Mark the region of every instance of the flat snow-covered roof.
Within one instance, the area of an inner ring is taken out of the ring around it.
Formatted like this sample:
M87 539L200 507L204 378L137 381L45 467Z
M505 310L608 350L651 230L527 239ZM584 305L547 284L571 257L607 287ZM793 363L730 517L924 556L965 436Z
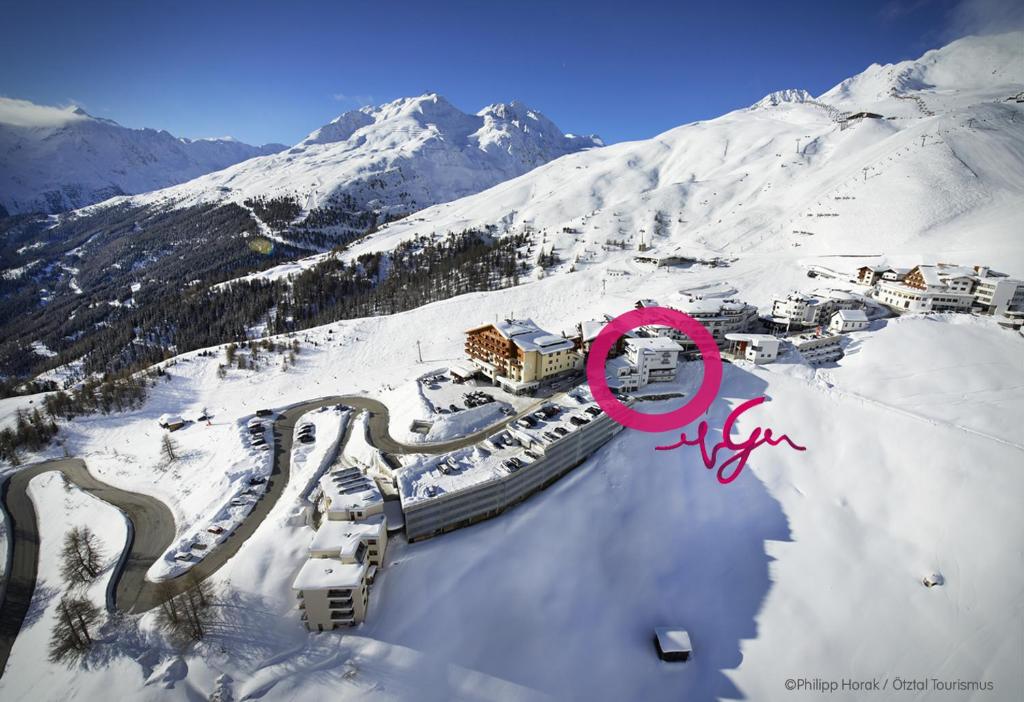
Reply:
M867 316L864 310L856 309L846 310L840 310L835 313L837 315L844 321L859 322L867 322L868 320Z
M311 552L333 551L340 553L354 553L360 541L370 538L378 538L387 530L383 515L377 515L365 521L356 522L340 520L323 519L309 546Z
M681 352L683 349L677 342L668 337L662 336L648 337L628 338L625 342L627 346L631 346L635 348L654 351L677 351Z
M366 563L347 563L335 558L308 558L293 581L293 590L320 590L332 588L357 588L363 581L366 570Z

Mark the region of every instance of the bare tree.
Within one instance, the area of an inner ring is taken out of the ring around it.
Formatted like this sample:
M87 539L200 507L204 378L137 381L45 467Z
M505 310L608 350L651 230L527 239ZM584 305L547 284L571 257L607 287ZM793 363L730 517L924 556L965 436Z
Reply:
M62 550L62 559L61 572L63 577L73 586L91 583L101 571L103 555L98 539L89 527L75 527L66 533Z
M177 460L178 456L178 448L176 443L169 434L164 434L162 439L161 454L167 463L171 463Z
M63 662L74 663L81 659L89 650L93 643L91 631L100 617L100 609L86 598L64 595L57 606L57 614L49 645L49 661L54 662Z

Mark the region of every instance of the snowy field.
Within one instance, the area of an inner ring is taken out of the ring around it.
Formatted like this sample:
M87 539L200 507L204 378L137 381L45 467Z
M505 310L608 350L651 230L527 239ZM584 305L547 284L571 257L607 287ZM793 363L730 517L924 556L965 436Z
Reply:
M328 695L340 699L613 699L638 695L648 699L778 698L786 670L814 675L900 671L994 679L1001 690L1015 683L1016 628L1005 616L1023 596L1013 555L1024 545L1016 499L1024 485L1018 470L1022 451L1003 415L1020 414L1024 339L983 318L939 316L897 319L851 340L850 355L833 368L817 370L785 363L766 367L728 366L722 397L710 411L714 428L739 401L763 394L771 401L740 421L736 433L743 436L756 424L788 433L809 450L761 447L737 482L723 487L702 467L695 449L654 452L675 437L624 432L573 474L498 519L412 546L396 542L372 592L368 622L349 633L312 635L301 629L289 587L312 532L283 524L316 467L309 459L265 525L214 578L227 597L223 630L181 660L187 672L164 695L184 699L211 691L218 676L228 674L237 699L263 694L266 699ZM420 338L430 359L459 357L463 335L444 321L472 314L485 318L512 306L551 326L626 309L638 294L635 285L607 285L603 297L599 279L577 275L551 277L518 288L452 299L395 316L346 322L307 332L295 369L258 373L232 370L224 380L215 377L217 359L197 356L176 366L143 408L117 417L95 417L69 434L70 449L93 466L117 437L135 467L155 448L138 439L177 396L211 409L215 427L193 425L174 435L213 437L221 421L227 435L258 406L280 406L314 397L406 385L438 365L417 363L397 340ZM680 287L727 282L743 297L760 303L777 287L814 286L795 263L751 257L722 270L644 272L643 296L667 298ZM19 666L14 658L0 691L28 690L43 674L80 693L108 687L144 700L158 694L129 660L77 672L46 665ZM651 629L662 624L684 624L694 637L695 659L684 668L657 662L650 643ZM197 489L214 495L226 477L195 461L179 479L155 484L179 511ZM964 389L966 401L940 405L935 395L912 401L925 387L938 394ZM946 575L946 586L927 590L919 579L935 569ZM108 471L104 478L137 486L129 472ZM964 641L960 656L948 656L948 641ZM198 440L194 450L217 450Z

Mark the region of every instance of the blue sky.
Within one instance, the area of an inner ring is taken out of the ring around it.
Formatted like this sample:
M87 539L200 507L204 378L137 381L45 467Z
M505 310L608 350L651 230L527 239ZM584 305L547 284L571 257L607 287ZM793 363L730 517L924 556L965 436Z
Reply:
M1019 4L997 0L901 0L841 2L598 2L306 2L276 3L219 1L195 3L99 2L7 4L0 36L0 95L46 104L79 104L92 113L134 127L151 126L189 137L232 135L249 143L294 142L347 109L429 91L441 93L461 109L474 112L489 103L519 99L548 115L566 131L599 134L608 142L649 137L679 124L712 117L751 103L772 90L799 86L817 94L871 64L913 58L964 33L1006 26L1020 17Z

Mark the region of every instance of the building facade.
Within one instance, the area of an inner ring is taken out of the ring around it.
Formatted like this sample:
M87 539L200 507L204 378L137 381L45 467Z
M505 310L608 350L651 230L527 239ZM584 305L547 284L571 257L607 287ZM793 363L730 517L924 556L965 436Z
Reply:
M858 309L862 307L862 302L855 297L842 291L832 291L824 296L813 296L795 292L790 293L783 297L774 297L772 308L772 322L779 326L803 328L825 325L836 311Z
M814 365L836 361L842 358L843 354L839 335L827 335L803 334L789 339L809 364Z
M650 383L674 381L682 346L667 336L628 338L625 343L625 353L620 362L613 365L615 372L614 380L619 391L626 392L634 391Z
M541 381L583 368L583 356L574 342L560 335L553 334L540 328L531 320L511 320L472 328L466 332L465 350L468 358L489 380L510 392L518 394L529 392L536 388Z
M681 302L667 308L683 312L698 321L711 334L719 348L726 346L726 334L748 330L757 320L757 308L738 300L715 297L706 298L702 295L684 294ZM698 355L697 348L695 343L680 331L672 327L661 325L648 325L641 328L649 334L670 338L679 344L684 355L691 357ZM638 308L658 306L653 300L640 300L634 305Z
M828 327L829 332L834 333L844 333L863 330L868 327L869 321L866 314L863 310L839 310L832 314Z
M900 281L881 280L875 286L875 297L879 302L900 313L954 312L967 312L974 311L987 314L1003 314L1024 308L1024 283L980 266L966 267L940 263L935 265L920 265L915 267Z
M780 339L771 335L763 334L736 333L726 335L727 340L731 343L727 351L736 358L740 358L759 365L773 362L779 357Z

